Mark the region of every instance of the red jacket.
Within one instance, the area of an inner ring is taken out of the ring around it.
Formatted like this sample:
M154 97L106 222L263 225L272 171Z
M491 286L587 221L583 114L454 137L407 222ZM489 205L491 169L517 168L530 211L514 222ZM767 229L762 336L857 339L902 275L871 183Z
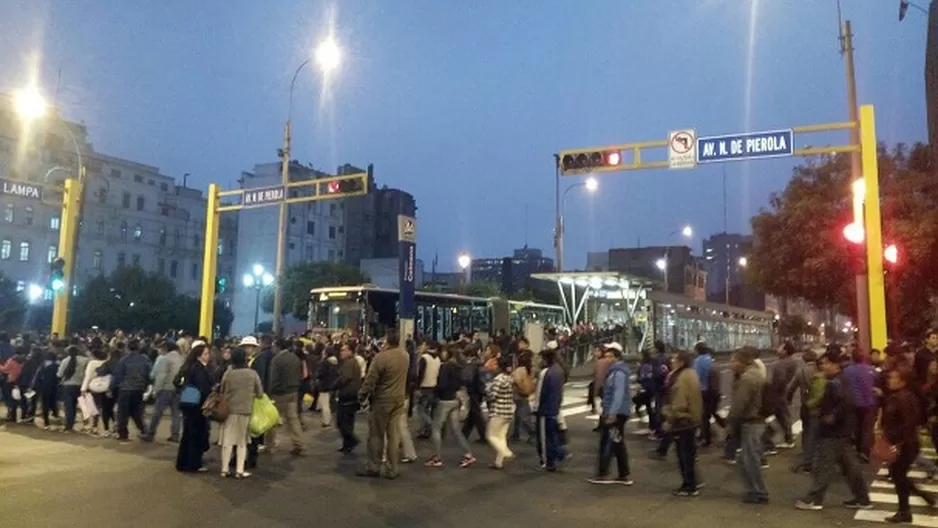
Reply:
M6 363L0 366L0 373L4 373L7 374L7 381L10 383L16 383L22 370L22 362L15 357L7 359Z

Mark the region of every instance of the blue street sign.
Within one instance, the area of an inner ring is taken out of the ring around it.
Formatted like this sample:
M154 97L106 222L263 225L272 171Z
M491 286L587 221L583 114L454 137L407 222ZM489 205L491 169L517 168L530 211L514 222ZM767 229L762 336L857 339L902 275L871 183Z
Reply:
M416 238L416 220L412 217L398 215L399 265L399 317L403 320L413 320L415 312ZM403 340L407 336L401 336Z
M0 194L4 195L8 195L35 200L42 200L42 186L37 184L0 179Z
M242 200L242 206L246 207L268 205L282 202L286 195L284 186L251 189L247 189L243 191Z
M793 154L793 133L791 129L783 130L705 137L698 137L697 142L697 163L732 161L790 156Z

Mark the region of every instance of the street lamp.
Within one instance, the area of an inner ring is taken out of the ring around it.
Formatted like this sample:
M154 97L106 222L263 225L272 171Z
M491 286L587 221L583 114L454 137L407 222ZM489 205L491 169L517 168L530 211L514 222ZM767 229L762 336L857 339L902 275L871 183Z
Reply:
M748 266L748 261L747 257L743 256L739 258L738 263L740 267L745 268Z
M35 304L40 300L44 293L44 289L39 285L34 283L30 283L27 288L27 298L30 304Z
M265 272L264 267L259 264L254 264L251 274L244 274L243 279L244 287L255 289L255 296L254 331L256 332L258 327L260 296L261 290L267 287L274 283L274 277L269 273ZM276 321L276 313L274 319Z
M275 272L277 280L274 290L274 303L273 334L279 335L281 328L281 317L283 298L283 290L282 281L285 256L285 250L288 225L287 224L288 204L280 203ZM288 115L284 128L284 145L281 153L281 170L282 184L285 189L289 182L289 168L291 156L293 95L297 78L300 72L311 62L311 58L301 63L295 71L290 84ZM315 58L321 72L325 75L337 68L341 60L341 53L338 45L334 39L330 36L319 44L314 53Z
M42 118L46 114L47 108L46 101L35 86L29 86L14 93L14 101L16 110L20 117L28 121L33 121Z
M467 252L463 252L457 257L457 262L462 271L462 279L464 284L468 284L471 280L471 256Z
M564 235L564 225L563 212L567 195L572 190L576 188L583 187L590 193L595 193L598 189L598 180L593 177L589 177L585 181L571 185L566 189L557 204L557 208L555 222L555 245L557 252L557 271L561 273L564 271L563 253Z

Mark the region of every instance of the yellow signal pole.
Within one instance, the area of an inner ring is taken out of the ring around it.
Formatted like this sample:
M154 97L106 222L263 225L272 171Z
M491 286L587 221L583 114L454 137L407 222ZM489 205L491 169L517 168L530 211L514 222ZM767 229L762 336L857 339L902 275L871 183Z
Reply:
M80 218L81 199L83 191L85 169L83 165L79 169L79 177L66 179L63 194L58 252L58 256L64 260L63 276L65 285L60 291L55 293L53 309L51 332L61 338L65 336L67 327L68 304L71 297L75 265L75 250Z
M875 114L873 105L865 105L860 108L860 120L859 124L863 179L865 190L865 223L864 227L866 246L867 286L869 305L869 318L870 340L872 348L883 350L887 343L887 324L884 282L882 231L876 134L875 127Z
M214 328L213 322L214 316L214 307L218 240L219 236L219 189L218 184L209 184L206 213L206 223L204 241L203 272L199 329L199 335L211 340Z

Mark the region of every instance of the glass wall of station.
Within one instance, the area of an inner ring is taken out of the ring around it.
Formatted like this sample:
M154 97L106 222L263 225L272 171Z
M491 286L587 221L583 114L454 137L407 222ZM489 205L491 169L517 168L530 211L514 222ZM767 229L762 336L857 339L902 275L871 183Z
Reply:
M675 347L686 349L693 347L696 342L703 341L716 351L731 351L747 345L760 349L772 349L772 315L730 308L714 309L694 303L674 304L657 302L655 306L654 330L656 339L660 339Z

